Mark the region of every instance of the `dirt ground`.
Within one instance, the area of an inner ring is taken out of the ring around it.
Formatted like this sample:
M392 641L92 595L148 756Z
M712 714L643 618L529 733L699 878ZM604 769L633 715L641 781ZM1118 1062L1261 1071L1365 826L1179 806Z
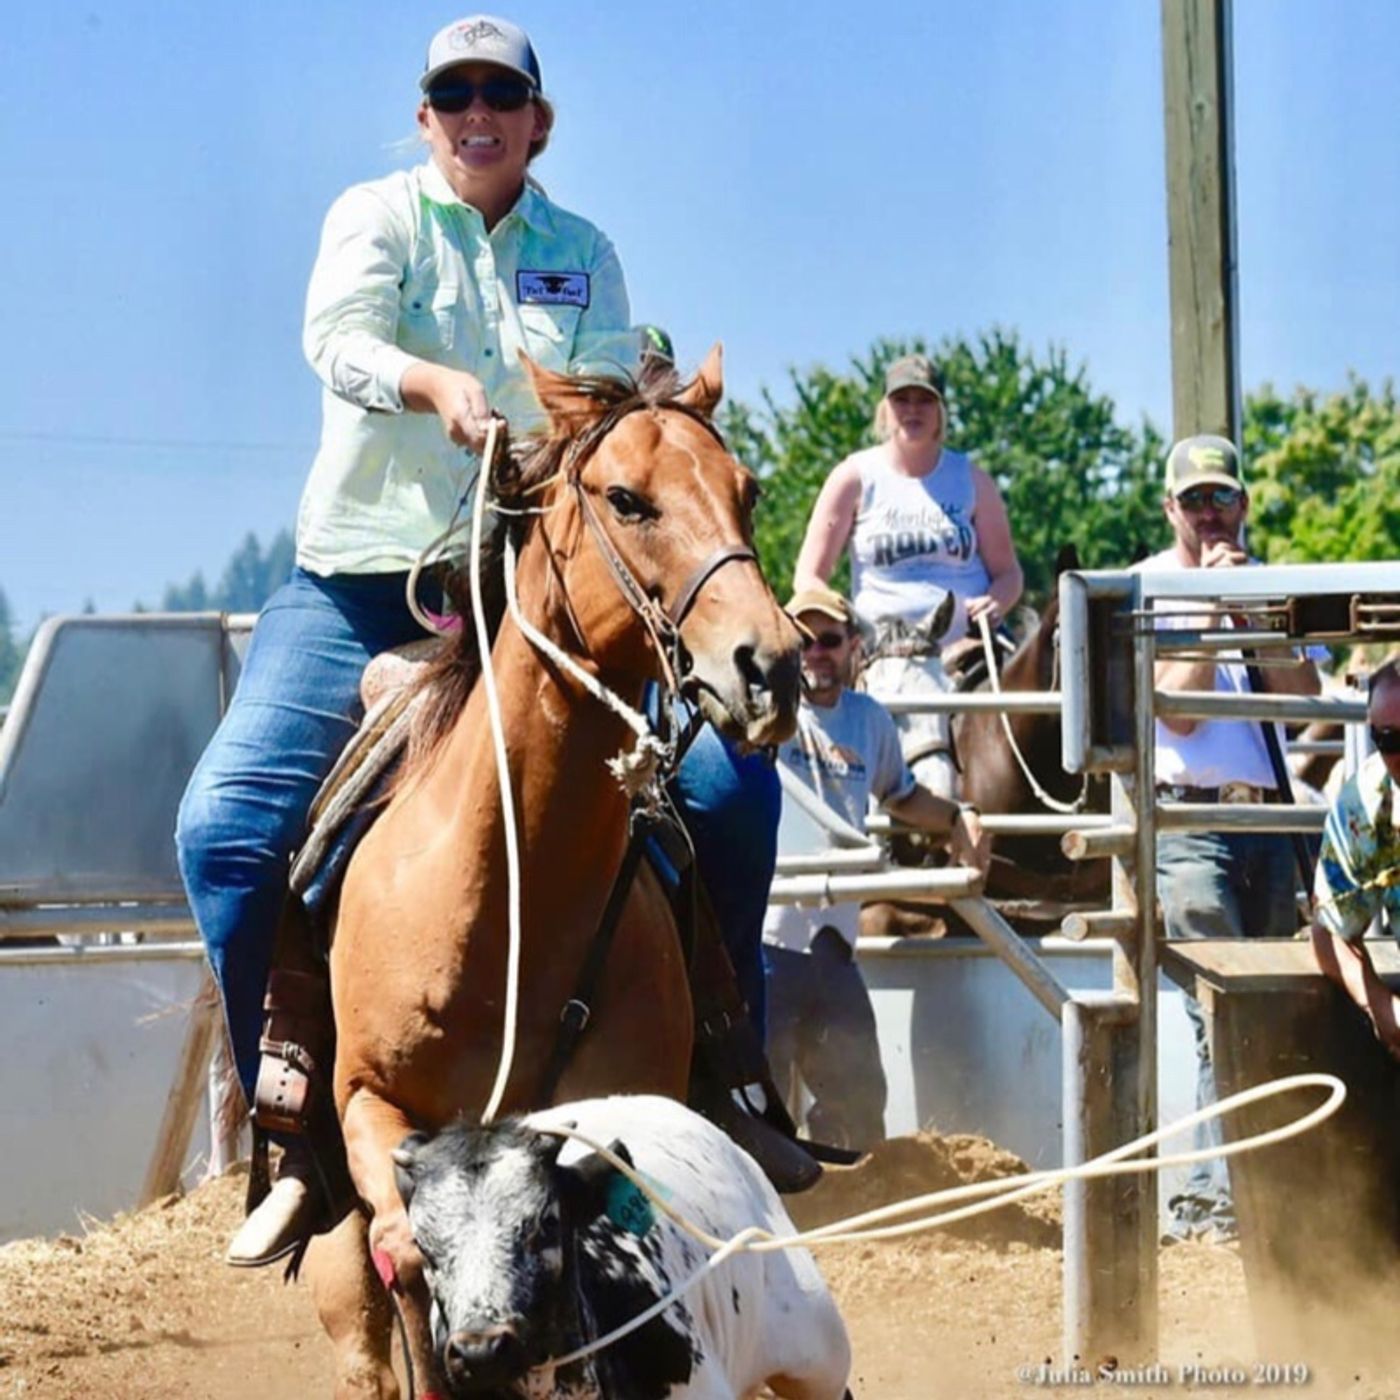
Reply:
M845 1315L856 1352L852 1388L857 1400L958 1400L1036 1394L1064 1395L1119 1386L1136 1396L1282 1394L1374 1400L1400 1393L1400 1367L1379 1366L1368 1376L1342 1361L1324 1373L1315 1358L1255 1355L1239 1254L1232 1248L1185 1244L1161 1255L1161 1341L1156 1374L1107 1381L1079 1375L1060 1385L1060 1272L1058 1201L1052 1196L939 1232L897 1241L823 1248L818 1258ZM329 1358L304 1285L282 1286L278 1269L243 1273L222 1266L221 1253L239 1217L243 1180L235 1175L76 1236L15 1243L0 1249L0 1400L16 1396L61 1400L102 1396L181 1400L289 1400L329 1395ZM811 1195L788 1202L800 1223L814 1224L893 1199L1019 1171L1022 1164L979 1138L920 1135L891 1141L855 1168L833 1173ZM1275 1386L1256 1365L1307 1366ZM1230 1366L1241 1367L1242 1386L1226 1378Z

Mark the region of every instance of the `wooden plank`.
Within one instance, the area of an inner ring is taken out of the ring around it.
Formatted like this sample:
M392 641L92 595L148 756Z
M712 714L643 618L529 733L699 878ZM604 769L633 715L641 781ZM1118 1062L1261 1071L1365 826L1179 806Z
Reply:
M1143 1176L1124 1175L1066 1182L1064 1189L1064 1355L1067 1362L1094 1372L1111 1356L1126 1364L1155 1359L1157 1346L1157 1251L1154 1213L1151 1231L1143 1231ZM1135 1075L1138 1047L1131 1033L1138 1019L1136 1006L1112 995L1082 993L1065 1007L1062 1016L1064 1159L1067 1166L1083 1163L1141 1136L1142 1118Z
M1238 443L1241 419L1238 361L1238 303L1233 182L1230 51L1231 0L1162 0L1162 21L1173 386L1174 435L1178 438L1201 432L1217 432Z
M1348 1085L1348 1098L1336 1117L1301 1137L1230 1160L1230 1173L1255 1334L1260 1354L1306 1358L1364 1349L1375 1342L1374 1314L1356 1307L1357 1299L1375 1299L1400 1266L1400 1128L1394 1110L1400 1073L1340 990L1327 983L1309 988L1299 983L1293 992L1241 990L1237 985L1211 995L1213 1053L1219 1094L1227 1096L1277 1077L1308 1071L1331 1071ZM1225 1141L1235 1141L1290 1122L1320 1100L1316 1090L1255 1104L1222 1120Z
M1316 966L1310 939L1216 939L1164 942L1160 947L1160 966L1176 983L1200 996L1202 988L1240 992L1298 990L1325 985L1326 980ZM1375 968L1383 979L1400 982L1400 949L1392 938L1367 941Z
M220 1025L220 1003L217 989L207 971L191 1007L188 1028L158 1134L157 1143L148 1168L139 1203L144 1206L176 1190L179 1186L194 1127L205 1095L208 1068Z

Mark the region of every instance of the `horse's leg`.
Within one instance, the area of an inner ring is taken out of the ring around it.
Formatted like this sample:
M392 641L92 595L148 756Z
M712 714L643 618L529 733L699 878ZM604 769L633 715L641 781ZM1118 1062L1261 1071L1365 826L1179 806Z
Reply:
M365 1216L355 1210L332 1232L315 1238L308 1251L305 1267L317 1312L335 1351L335 1400L399 1400L400 1392L391 1364L391 1311L386 1292L370 1265Z
M437 1371L428 1322L430 1302L422 1267L396 1177L391 1154L414 1129L402 1110L363 1085L350 1094L341 1113L349 1172L360 1199L369 1206L371 1214L366 1243L372 1277L384 1261L393 1269L398 1309L404 1324L418 1391L434 1388Z

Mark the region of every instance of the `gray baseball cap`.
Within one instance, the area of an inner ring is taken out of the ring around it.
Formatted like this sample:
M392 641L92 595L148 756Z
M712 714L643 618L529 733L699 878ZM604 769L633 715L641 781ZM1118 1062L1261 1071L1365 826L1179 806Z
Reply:
M433 38L428 49L425 70L420 80L420 87L424 92L441 73L464 63L489 63L512 71L527 79L538 93L542 86L540 67L533 47L525 31L509 21L488 15L473 15L456 21L440 30Z
M1229 440L1216 435L1200 434L1180 440L1171 449L1166 460L1165 483L1167 492L1174 497L1194 487L1202 485L1221 485L1244 490L1244 485L1238 452Z

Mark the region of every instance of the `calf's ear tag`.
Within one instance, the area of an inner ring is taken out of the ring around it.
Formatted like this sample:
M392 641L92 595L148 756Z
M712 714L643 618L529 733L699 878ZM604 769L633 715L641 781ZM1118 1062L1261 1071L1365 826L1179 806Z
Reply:
M609 1220L619 1228L639 1238L643 1237L653 1228L656 1218L654 1210L649 1200L637 1186L620 1172L614 1172L609 1181L606 1191L606 1214Z

